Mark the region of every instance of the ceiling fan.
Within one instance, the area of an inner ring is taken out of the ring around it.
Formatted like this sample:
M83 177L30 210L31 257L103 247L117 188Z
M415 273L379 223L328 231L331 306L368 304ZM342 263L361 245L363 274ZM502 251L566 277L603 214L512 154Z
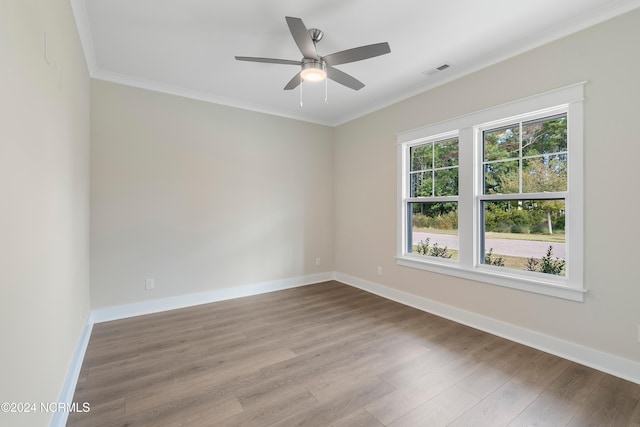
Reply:
M386 42L362 46L338 52L324 56L319 56L316 50L316 44L323 38L323 31L313 28L308 30L300 18L286 17L287 24L294 39L303 56L301 61L255 57L236 56L235 60L300 66L301 70L285 85L284 90L290 90L296 88L303 81L320 81L328 78L354 90L359 90L365 86L364 84L350 75L333 67L337 65L358 61L390 53L390 45Z

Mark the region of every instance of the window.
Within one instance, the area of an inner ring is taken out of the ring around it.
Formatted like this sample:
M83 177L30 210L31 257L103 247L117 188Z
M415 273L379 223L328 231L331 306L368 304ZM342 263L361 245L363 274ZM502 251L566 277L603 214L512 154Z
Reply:
M406 201L408 218L407 244L406 249L407 253L414 253L444 259L457 259L458 238L457 234L458 212L458 136L454 134L442 135L408 146L409 163L410 167L408 172L409 196Z
M583 301L584 287L582 280L582 200L582 96L584 83L561 89L407 132L398 136L399 188L398 264L579 301Z
M564 108L560 108L561 114L539 118L532 114L527 121L509 122L484 128L478 127L478 140L482 146L482 193L479 198L481 218L480 227L480 263L502 267L564 276L566 268L565 245L565 202L567 191L568 148L567 143L567 116Z

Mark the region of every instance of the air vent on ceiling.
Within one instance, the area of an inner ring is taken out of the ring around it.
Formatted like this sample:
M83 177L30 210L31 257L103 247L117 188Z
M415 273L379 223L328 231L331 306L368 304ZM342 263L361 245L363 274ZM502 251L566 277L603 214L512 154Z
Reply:
M429 70L423 72L425 75L430 76L434 75L447 69L450 68L451 65L447 63L443 63L443 64L439 66Z

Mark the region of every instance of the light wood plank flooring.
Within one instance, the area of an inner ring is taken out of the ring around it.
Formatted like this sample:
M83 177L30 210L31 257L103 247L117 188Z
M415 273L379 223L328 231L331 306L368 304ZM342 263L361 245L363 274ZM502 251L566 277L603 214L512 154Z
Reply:
M378 297L337 282L320 284L94 325L74 398L77 403L90 402L90 413L70 413L68 426L426 426L640 426L640 386L563 359Z

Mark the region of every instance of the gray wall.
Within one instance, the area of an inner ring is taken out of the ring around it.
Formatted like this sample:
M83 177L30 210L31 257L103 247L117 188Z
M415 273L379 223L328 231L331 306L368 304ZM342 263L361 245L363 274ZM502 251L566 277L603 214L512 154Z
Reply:
M335 233L334 248L337 271L464 310L636 361L640 361L640 345L638 339L640 289L637 276L637 259L640 236L636 183L640 182L640 143L634 125L638 119L640 52L637 43L640 38L640 9L434 89L339 127L335 130ZM587 79L585 109L585 285L589 291L583 304L403 267L395 265L397 212L396 185L397 180L395 134L428 124L579 82ZM384 276L376 276L376 265L383 266Z
M91 301L94 309L155 299L333 271L333 149L331 128L100 81L93 81L91 103ZM145 278L154 278L156 290L144 291ZM321 266L315 266L315 257L321 257Z
M69 4L67 0L11 0L0 2L0 209L0 332L2 340L0 355L0 402L56 402L89 312L89 78ZM51 417L48 413L38 411L30 414L0 414L0 424L16 426L46 425ZM44 32L48 35L48 65L44 53Z

